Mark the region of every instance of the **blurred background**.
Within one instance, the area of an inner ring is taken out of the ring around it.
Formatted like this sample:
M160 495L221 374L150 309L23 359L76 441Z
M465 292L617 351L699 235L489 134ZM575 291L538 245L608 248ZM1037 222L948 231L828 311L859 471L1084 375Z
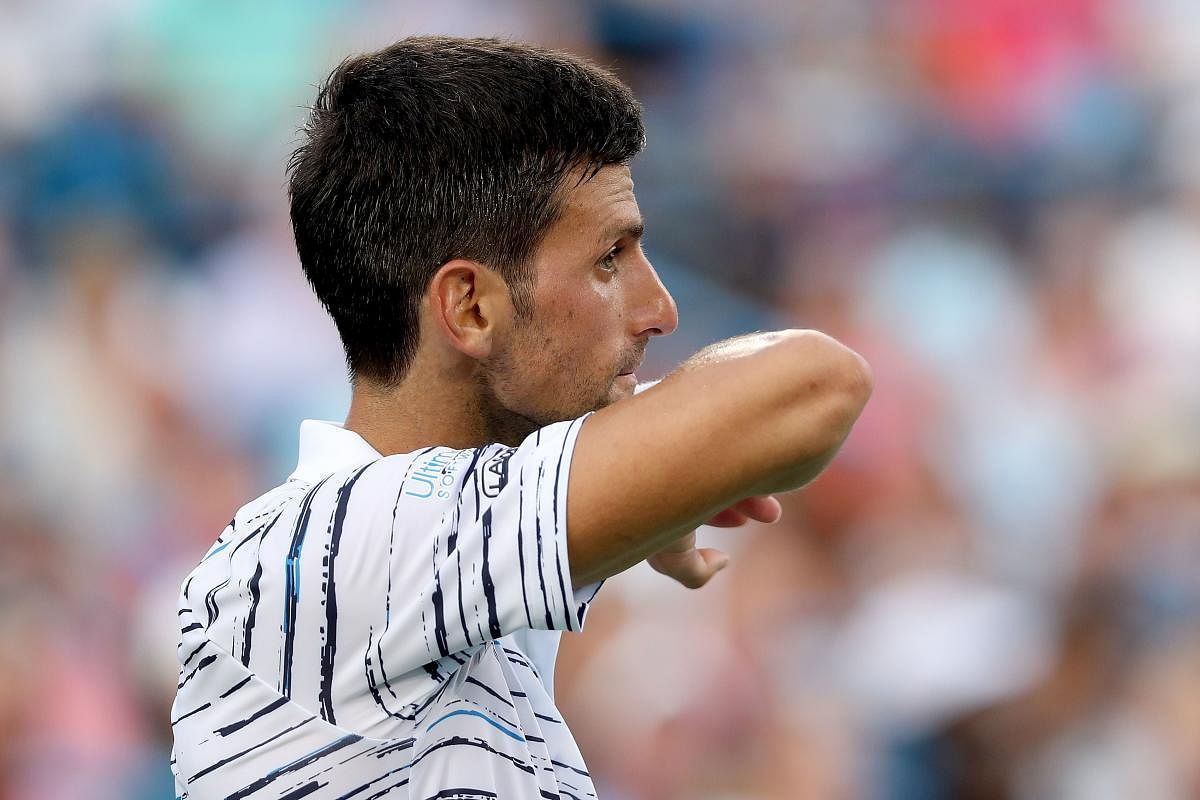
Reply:
M633 170L649 230L645 246L683 312L679 333L650 347L649 378L716 338L773 326L819 327L857 347L875 366L875 397L837 461L811 488L788 497L781 524L701 534L735 558L711 586L693 594L642 566L608 582L582 634L564 637L558 695L605 800L1164 799L1200 797L1200 34L1191 0L657 0L320 1L316 0L0 0L0 800L170 799L168 710L176 685L174 608L179 582L239 506L290 472L300 418L342 419L349 398L336 334L302 281L287 225L284 165L316 85L340 58L418 32L497 34L569 49L616 68L644 101L650 145Z

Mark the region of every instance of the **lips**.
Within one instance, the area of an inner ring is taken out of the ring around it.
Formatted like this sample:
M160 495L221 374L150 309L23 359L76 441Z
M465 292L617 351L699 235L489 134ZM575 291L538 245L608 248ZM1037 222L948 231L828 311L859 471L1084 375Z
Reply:
M632 375L640 368L644 359L644 355L638 358L638 360L629 367L621 370L617 375Z
M629 366L622 368L617 376L631 376L641 367L645 357L645 344L641 343L637 349L638 353L636 359L630 359Z

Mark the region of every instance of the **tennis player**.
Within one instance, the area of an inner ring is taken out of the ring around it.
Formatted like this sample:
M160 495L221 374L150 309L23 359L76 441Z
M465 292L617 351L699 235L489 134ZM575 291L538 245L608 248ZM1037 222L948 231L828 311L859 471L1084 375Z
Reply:
M608 72L568 54L493 40L415 38L341 63L321 90L290 169L291 213L300 262L342 337L354 393L345 425L307 420L301 425L299 463L286 482L241 508L181 588L180 682L173 712L175 774L180 798L464 799L595 798L592 779L552 696L559 633L579 630L602 581L643 560L688 587L703 586L728 560L724 553L695 546L694 529L707 521L728 525L779 517L775 493L797 488L819 474L846 436L871 392L868 368L856 354L820 332L793 330L750 335L708 347L652 388L635 394L636 373L650 339L675 329L678 310L639 246L643 227L628 166L645 141L639 106L627 87Z

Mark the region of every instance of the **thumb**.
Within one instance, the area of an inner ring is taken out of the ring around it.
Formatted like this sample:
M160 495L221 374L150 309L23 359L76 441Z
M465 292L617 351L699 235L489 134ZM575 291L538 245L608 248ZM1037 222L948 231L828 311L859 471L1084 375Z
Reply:
M659 553L646 560L653 569L671 578L687 588L696 589L706 584L714 574L722 569L728 564L729 558L727 554L711 548L691 549L684 553Z
M725 552L712 548L699 548L693 552L694 558L690 569L679 575L673 576L682 584L688 588L693 589L699 588L707 584L717 572L721 571L729 564L730 558Z
M696 551L710 571L710 576L724 569L730 563L730 556L726 553L720 550L713 548L700 548Z

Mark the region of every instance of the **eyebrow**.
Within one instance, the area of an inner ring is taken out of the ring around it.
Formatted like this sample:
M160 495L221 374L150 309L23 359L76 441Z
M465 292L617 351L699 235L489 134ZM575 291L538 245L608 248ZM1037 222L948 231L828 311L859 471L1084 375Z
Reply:
M629 221L623 221L616 224L605 229L601 236L602 243L606 243L615 239L623 239L628 238L637 240L643 237L645 230L644 220L640 218Z

